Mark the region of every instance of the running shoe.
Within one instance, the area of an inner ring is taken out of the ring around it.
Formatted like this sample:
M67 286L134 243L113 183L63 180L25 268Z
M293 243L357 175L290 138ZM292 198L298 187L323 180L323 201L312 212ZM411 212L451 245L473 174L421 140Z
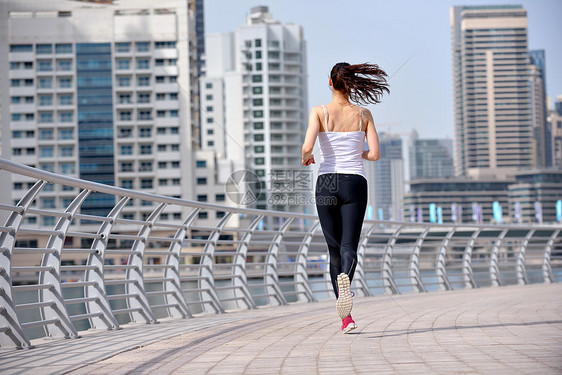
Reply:
M348 333L353 330L357 328L357 326L355 322L353 320L350 314L346 318L342 319L342 325L341 329L344 334Z
M338 287L338 297L336 305L337 312L341 319L345 319L350 315L352 308L352 298L350 288L350 281L348 275L344 273L339 274L337 279Z

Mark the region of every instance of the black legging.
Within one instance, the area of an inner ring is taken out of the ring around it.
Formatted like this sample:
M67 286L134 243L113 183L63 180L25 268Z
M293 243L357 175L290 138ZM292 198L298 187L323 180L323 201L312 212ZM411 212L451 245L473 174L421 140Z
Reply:
M330 256L330 275L335 295L338 296L337 277L340 273L346 273L352 281L357 261L357 251L367 203L367 181L363 176L355 174L328 173L319 175L317 181L315 193L317 211L324 236L326 240Z

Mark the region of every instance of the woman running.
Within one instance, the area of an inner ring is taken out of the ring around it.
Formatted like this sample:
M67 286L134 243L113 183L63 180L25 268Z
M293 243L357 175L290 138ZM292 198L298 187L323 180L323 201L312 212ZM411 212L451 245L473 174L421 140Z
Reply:
M367 63L355 65L344 63L338 63L331 70L329 84L333 92L333 99L331 103L315 107L311 110L308 127L302 149L302 164L308 166L315 162L312 152L318 136L322 156L315 192L317 212L330 255L330 274L333 288L337 299L336 308L342 322L342 332L347 333L357 327L351 316L352 303L350 287L357 261L357 250L367 203L367 182L362 159L376 162L380 157L379 141L370 110L361 107L362 104L379 103L384 92L390 93L386 80L387 74L376 65ZM365 137L368 144L368 150L364 151Z

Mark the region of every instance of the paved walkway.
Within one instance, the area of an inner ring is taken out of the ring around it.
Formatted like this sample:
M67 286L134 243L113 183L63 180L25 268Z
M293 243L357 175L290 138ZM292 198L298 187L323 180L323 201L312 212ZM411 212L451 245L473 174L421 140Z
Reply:
M165 321L155 325L134 325L118 331L87 333L77 340L35 340L36 349L27 350L0 349L0 374L62 374L247 374L441 374L461 373L494 374L562 374L562 284L545 284L393 296L393 300L387 296L354 299L354 317L359 327L354 334L343 335L339 330L339 322L332 301L202 316L191 319Z

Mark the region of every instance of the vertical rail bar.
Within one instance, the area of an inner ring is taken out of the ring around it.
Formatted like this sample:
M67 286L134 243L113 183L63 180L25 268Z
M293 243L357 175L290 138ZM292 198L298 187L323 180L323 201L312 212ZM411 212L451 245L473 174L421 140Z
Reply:
M535 233L535 229L530 229L522 242L519 253L517 257L517 263L516 267L517 281L519 285L524 285L529 283L528 275L527 275L525 263L526 249L530 240Z
M312 302L316 301L309 284L307 268L307 260L309 247L314 233L320 223L317 219L311 226L309 230L305 235L300 245L296 260L295 261L295 287L298 293L297 296L299 302Z
M197 216L200 210L199 208L195 208L188 216L176 233L173 241L170 245L166 259L166 265L172 266L165 269L164 276L166 280L163 286L164 290L171 293L165 294L166 304L177 306L174 308L168 308L168 315L174 317L192 317L192 314L186 302L181 290L180 271L179 266L182 247L182 242L186 236L188 230L194 220Z
M464 282L466 288L477 288L478 286L474 278L472 266L472 255L476 239L479 235L481 233L481 229L476 229L473 233L469 241L466 246L463 254L462 271Z
M126 280L134 280L134 283L125 283L125 294L134 294L134 297L126 297L128 307L138 309L129 313L132 322L143 321L147 323L157 323L157 320L149 304L145 289L143 277L144 257L144 253L149 235L152 230L154 224L167 204L162 202L150 215L147 219L144 225L140 230L138 234L143 239L139 240L135 240L131 249L132 251L127 264L135 267L126 269Z
M409 261L409 273L411 285L413 290L417 292L426 292L426 289L422 282L420 273L419 268L419 258L421 250L422 245L426 237L430 230L430 226L426 226L423 231L417 239L416 243Z
M456 227L452 227L443 240L441 244L440 249L437 256L436 263L436 275L440 290L451 290L452 288L447 275L446 268L446 254L448 245L450 241L456 230Z
M237 304L239 299L245 302L248 309L256 308L256 305L252 297L248 287L246 267L246 259L247 257L248 245L260 221L263 219L264 215L258 215L248 227L248 231L243 236L241 242L238 246L234 260L233 275L233 279L234 293Z
M65 211L69 215L66 217L61 217L55 226L54 230L61 233L58 235L51 235L47 243L47 248L55 249L55 253L48 253L44 254L41 265L51 267L51 271L43 271L39 273L39 284L43 285L48 284L53 285L48 289L43 289L39 291L39 302L45 302L50 301L52 305L40 308L40 312L42 320L58 319L58 323L44 326L45 332L48 337L54 337L77 338L78 334L74 325L71 320L65 305L62 290L60 271L62 250L67 232L76 213L91 192L90 190L83 190L71 203Z
M38 180L18 203L19 210L11 213L5 223L5 227L11 228L10 232L0 232L0 248L5 250L0 252L0 306L4 307L0 311L0 327L7 329L5 334L0 334L0 346L14 345L19 348L32 348L29 340L24 332L15 309L13 297L11 272L12 262L12 258L16 240L17 232L21 226L27 210L32 204L36 197L46 184L46 181Z
M371 296L372 294L368 286L364 269L364 262L367 244L370 236L374 230L377 226L377 224L372 224L362 236L359 243L357 254L357 263L353 280L355 284L358 297L359 296ZM327 275L329 278L329 271ZM331 282L330 285L331 288Z
M382 279L385 293L394 294L399 294L399 291L392 274L392 258L393 250L400 233L403 229L403 225L399 225L392 235L389 239L387 243L381 264L382 268Z
M499 249L504 238L508 231L507 229L504 229L497 238L491 251L490 258L490 263L489 267L491 282L492 286L499 286L503 285L499 269Z
M287 302L283 294L279 283L278 268L279 251L281 242L286 231L294 219L295 218L288 218L279 229L275 235L268 249L268 254L266 260L265 275L264 282L266 286L266 290L269 297L269 303L271 306L278 305L286 305Z
M129 197L122 197L106 217L110 220L102 222L97 232L99 238L95 238L90 248L96 252L89 254L86 265L95 267L96 268L85 270L84 281L92 283L84 288L85 297L94 297L95 299L86 301L86 310L88 314L100 314L89 319L91 329L120 329L119 324L113 313L106 291L104 273L104 264L105 254L108 244L108 239L117 218L130 199Z
M558 236L560 232L559 228L553 232L548 241L545 248L543 259L543 264L542 266L544 283L552 283L556 281L552 271L551 264L551 256L553 245L555 240Z
M202 290L201 295L201 300L204 301L203 293L207 293L210 299L211 305L207 304L203 304L203 309L207 312L224 313L224 307L223 307L216 290L213 269L214 259L216 247L216 244L222 230L232 215L232 212L227 212L224 217L220 220L215 229L210 234L208 238L210 242L205 245L201 258L200 277L199 283ZM212 307L212 310L208 307Z

